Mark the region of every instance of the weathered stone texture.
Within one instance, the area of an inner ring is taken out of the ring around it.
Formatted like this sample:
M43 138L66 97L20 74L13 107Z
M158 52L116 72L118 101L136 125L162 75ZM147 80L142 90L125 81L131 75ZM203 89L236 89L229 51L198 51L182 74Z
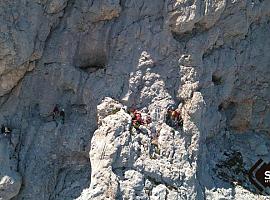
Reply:
M258 192L245 176L245 172L260 158L270 162L270 90L269 85L270 69L269 65L270 37L270 1L266 0L120 0L2 0L0 4L0 124L6 124L13 129L11 143L4 137L0 136L0 200L26 200L147 199L153 200L204 199L267 199L267 191ZM153 122L148 126L141 126L142 133L137 133L131 127L131 118L126 112L126 107L134 107L152 116ZM173 104L180 109L183 119L183 129L175 129L165 123L164 117L168 104ZM56 123L50 115L55 104L65 109L66 119L64 124ZM152 156L151 132L154 128L159 132L158 144L160 152Z

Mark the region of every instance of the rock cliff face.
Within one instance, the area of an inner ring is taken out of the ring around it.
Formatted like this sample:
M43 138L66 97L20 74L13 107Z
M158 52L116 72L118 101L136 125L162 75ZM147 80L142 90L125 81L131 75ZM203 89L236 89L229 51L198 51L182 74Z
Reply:
M270 1L263 0L92 0L3 0L0 3L0 124L8 125L12 130L11 143L6 136L0 135L0 200L43 200L134 199L167 200L191 199L268 199L269 190L258 191L247 177L247 172L261 157L266 163L270 161L269 147L270 143L270 56L268 56L270 49ZM137 132L132 125L131 117L126 111L126 107L133 107L152 116L152 122L149 126L141 127L142 132ZM166 124L164 118L168 104L173 104L180 110L183 121L183 128L173 128ZM50 115L55 104L65 109L66 119L64 124L56 123ZM159 134L156 149L151 143L153 129Z

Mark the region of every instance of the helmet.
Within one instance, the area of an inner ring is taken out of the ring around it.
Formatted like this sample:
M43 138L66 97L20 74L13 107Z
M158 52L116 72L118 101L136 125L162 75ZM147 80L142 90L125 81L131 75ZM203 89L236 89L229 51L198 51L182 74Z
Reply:
M139 113L135 113L136 118L137 117L141 117L141 114Z
M176 108L174 104L169 104L167 107L168 111L170 109L171 110L175 110Z

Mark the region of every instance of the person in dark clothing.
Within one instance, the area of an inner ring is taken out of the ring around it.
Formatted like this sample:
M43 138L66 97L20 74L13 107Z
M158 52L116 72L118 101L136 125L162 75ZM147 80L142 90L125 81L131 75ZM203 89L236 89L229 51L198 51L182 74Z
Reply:
M170 109L168 109L166 114L166 118L165 121L167 125L172 126L171 120L171 116L172 110Z
M140 112L136 112L135 115L135 120L141 125L145 124L144 123L144 121L143 120Z
M180 116L179 116L178 121L178 125L182 130L183 126L183 118Z
M5 125L1 125L1 134L3 134L5 138L6 137L8 139L10 144L13 145L12 142L11 137L13 136L11 134L12 130L6 126Z
M144 124L144 122L142 118L141 113L137 111L135 111L134 116L132 121L133 125L133 127L138 131L136 132L141 132L141 131L139 127Z
M65 113L63 108L60 112L60 116L62 124L64 124L65 120Z
M5 132L5 126L3 125L1 125L1 134L4 134Z
M2 125L1 128L1 133L5 135L5 136L10 134L11 133L11 129L6 126Z
M150 114L148 114L146 118L146 124L150 124L152 121Z
M56 105L53 110L53 117L54 121L59 114L59 110L58 105Z

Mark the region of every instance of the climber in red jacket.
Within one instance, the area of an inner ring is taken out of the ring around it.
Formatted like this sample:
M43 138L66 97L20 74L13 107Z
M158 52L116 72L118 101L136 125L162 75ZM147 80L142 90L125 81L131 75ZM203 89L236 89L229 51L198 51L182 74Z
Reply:
M132 124L134 128L138 130L140 125L143 125L144 124L144 120L143 120L140 112L133 108L130 108L128 111L128 112L132 118Z
M135 114L135 120L141 125L145 124L144 123L144 121L143 120L140 112L136 111Z

